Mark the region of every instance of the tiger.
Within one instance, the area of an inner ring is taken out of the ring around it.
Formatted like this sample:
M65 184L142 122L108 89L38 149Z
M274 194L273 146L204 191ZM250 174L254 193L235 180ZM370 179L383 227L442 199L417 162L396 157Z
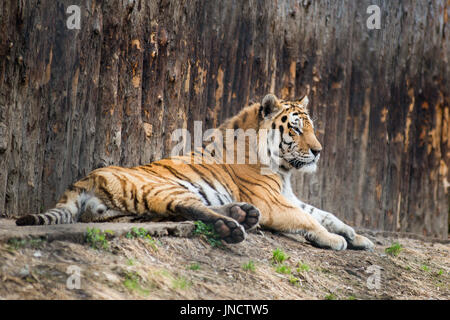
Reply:
M248 232L258 227L281 232L299 234L315 247L336 250L354 249L361 250L372 250L374 245L369 239L356 233L354 229L343 222L331 213L317 208L298 199L292 190L291 177L295 171L312 172L316 171L322 147L315 134L314 124L308 113L308 96L290 101L277 98L274 94L269 93L259 102L250 104L220 125L215 132L223 133L225 144L221 156L226 155L230 161L242 147L238 143L243 133L252 130L256 132L268 132L255 143L244 137L245 154L243 163L205 161L216 156L215 149L204 145L184 155L178 155L131 168L108 166L94 170L67 188L54 208L39 214L30 214L16 219L17 226L35 225L67 224L81 222L112 222L121 217L145 218L152 221L173 220L202 221L213 226L215 231L225 243L234 244L245 240ZM253 155L265 155L265 160L250 161ZM227 135L227 130L234 130L242 134ZM238 147L232 152L228 152L231 146Z

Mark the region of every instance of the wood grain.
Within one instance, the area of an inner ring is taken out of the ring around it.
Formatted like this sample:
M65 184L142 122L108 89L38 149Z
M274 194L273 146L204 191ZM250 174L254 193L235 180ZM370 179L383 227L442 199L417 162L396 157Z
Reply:
M413 232L427 236L447 238L449 209L449 146L450 66L450 1L387 1L373 0L351 1L296 1L292 0L264 1L155 1L6 0L0 3L0 212L4 216L35 213L52 206L67 186L93 169L112 164L128 166L146 163L168 155L171 147L170 134L175 128L187 128L192 131L194 119L202 121L204 129L215 126L250 102L259 100L269 91L285 98L295 98L309 91L311 113L324 148L319 171L314 175L297 175L294 187L301 198L334 213L352 225L379 230ZM379 5L382 13L381 30L368 30L366 8L372 4ZM81 30L68 30L66 8L74 4L81 6Z

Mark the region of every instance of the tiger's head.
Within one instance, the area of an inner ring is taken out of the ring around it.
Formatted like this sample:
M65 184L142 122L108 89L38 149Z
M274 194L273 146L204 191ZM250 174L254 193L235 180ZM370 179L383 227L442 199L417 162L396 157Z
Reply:
M260 129L266 129L271 130L267 140L268 155L272 162L275 161L280 169L284 171L298 170L305 172L312 172L316 170L322 147L315 134L313 122L308 114L307 107L309 101L306 95L298 101L289 101L279 100L274 94L268 94L264 98L259 108L260 125Z

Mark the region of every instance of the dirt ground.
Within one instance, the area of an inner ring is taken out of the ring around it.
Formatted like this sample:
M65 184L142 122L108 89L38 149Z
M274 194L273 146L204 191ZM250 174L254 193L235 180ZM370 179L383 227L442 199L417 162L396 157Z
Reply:
M376 243L374 252L350 251L336 252L313 247L300 236L279 234L264 230L258 230L250 234L242 244L213 247L204 236L192 235L181 237L172 232L155 237L140 237L135 233L124 233L124 229L131 231L132 225L122 226L122 232L112 231L107 233L100 249L92 248L92 242L85 242L86 236L80 238L72 236L55 238L50 236L54 229L48 229L48 236L28 237L23 230L14 237L15 228L13 221L2 219L0 223L0 299L344 299L450 299L450 247L448 241L435 242L394 236L387 237L368 232L364 233ZM403 247L396 257L384 251L396 241ZM287 255L287 259L281 263L274 262L273 258L276 248ZM78 230L87 230L88 225L76 224ZM146 229L149 224L134 224L138 228L142 226ZM102 230L107 227L115 224L102 224Z

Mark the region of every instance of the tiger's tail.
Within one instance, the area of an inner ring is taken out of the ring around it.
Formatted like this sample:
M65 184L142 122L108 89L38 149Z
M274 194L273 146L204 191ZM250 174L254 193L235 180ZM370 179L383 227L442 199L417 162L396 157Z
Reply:
M31 214L21 217L16 220L16 225L20 226L31 225L44 225L65 224L69 224L77 222L81 214L84 210L87 202L91 196L87 193L85 188L74 186L76 185L71 185L64 193L54 208L50 209L43 213L39 214Z

